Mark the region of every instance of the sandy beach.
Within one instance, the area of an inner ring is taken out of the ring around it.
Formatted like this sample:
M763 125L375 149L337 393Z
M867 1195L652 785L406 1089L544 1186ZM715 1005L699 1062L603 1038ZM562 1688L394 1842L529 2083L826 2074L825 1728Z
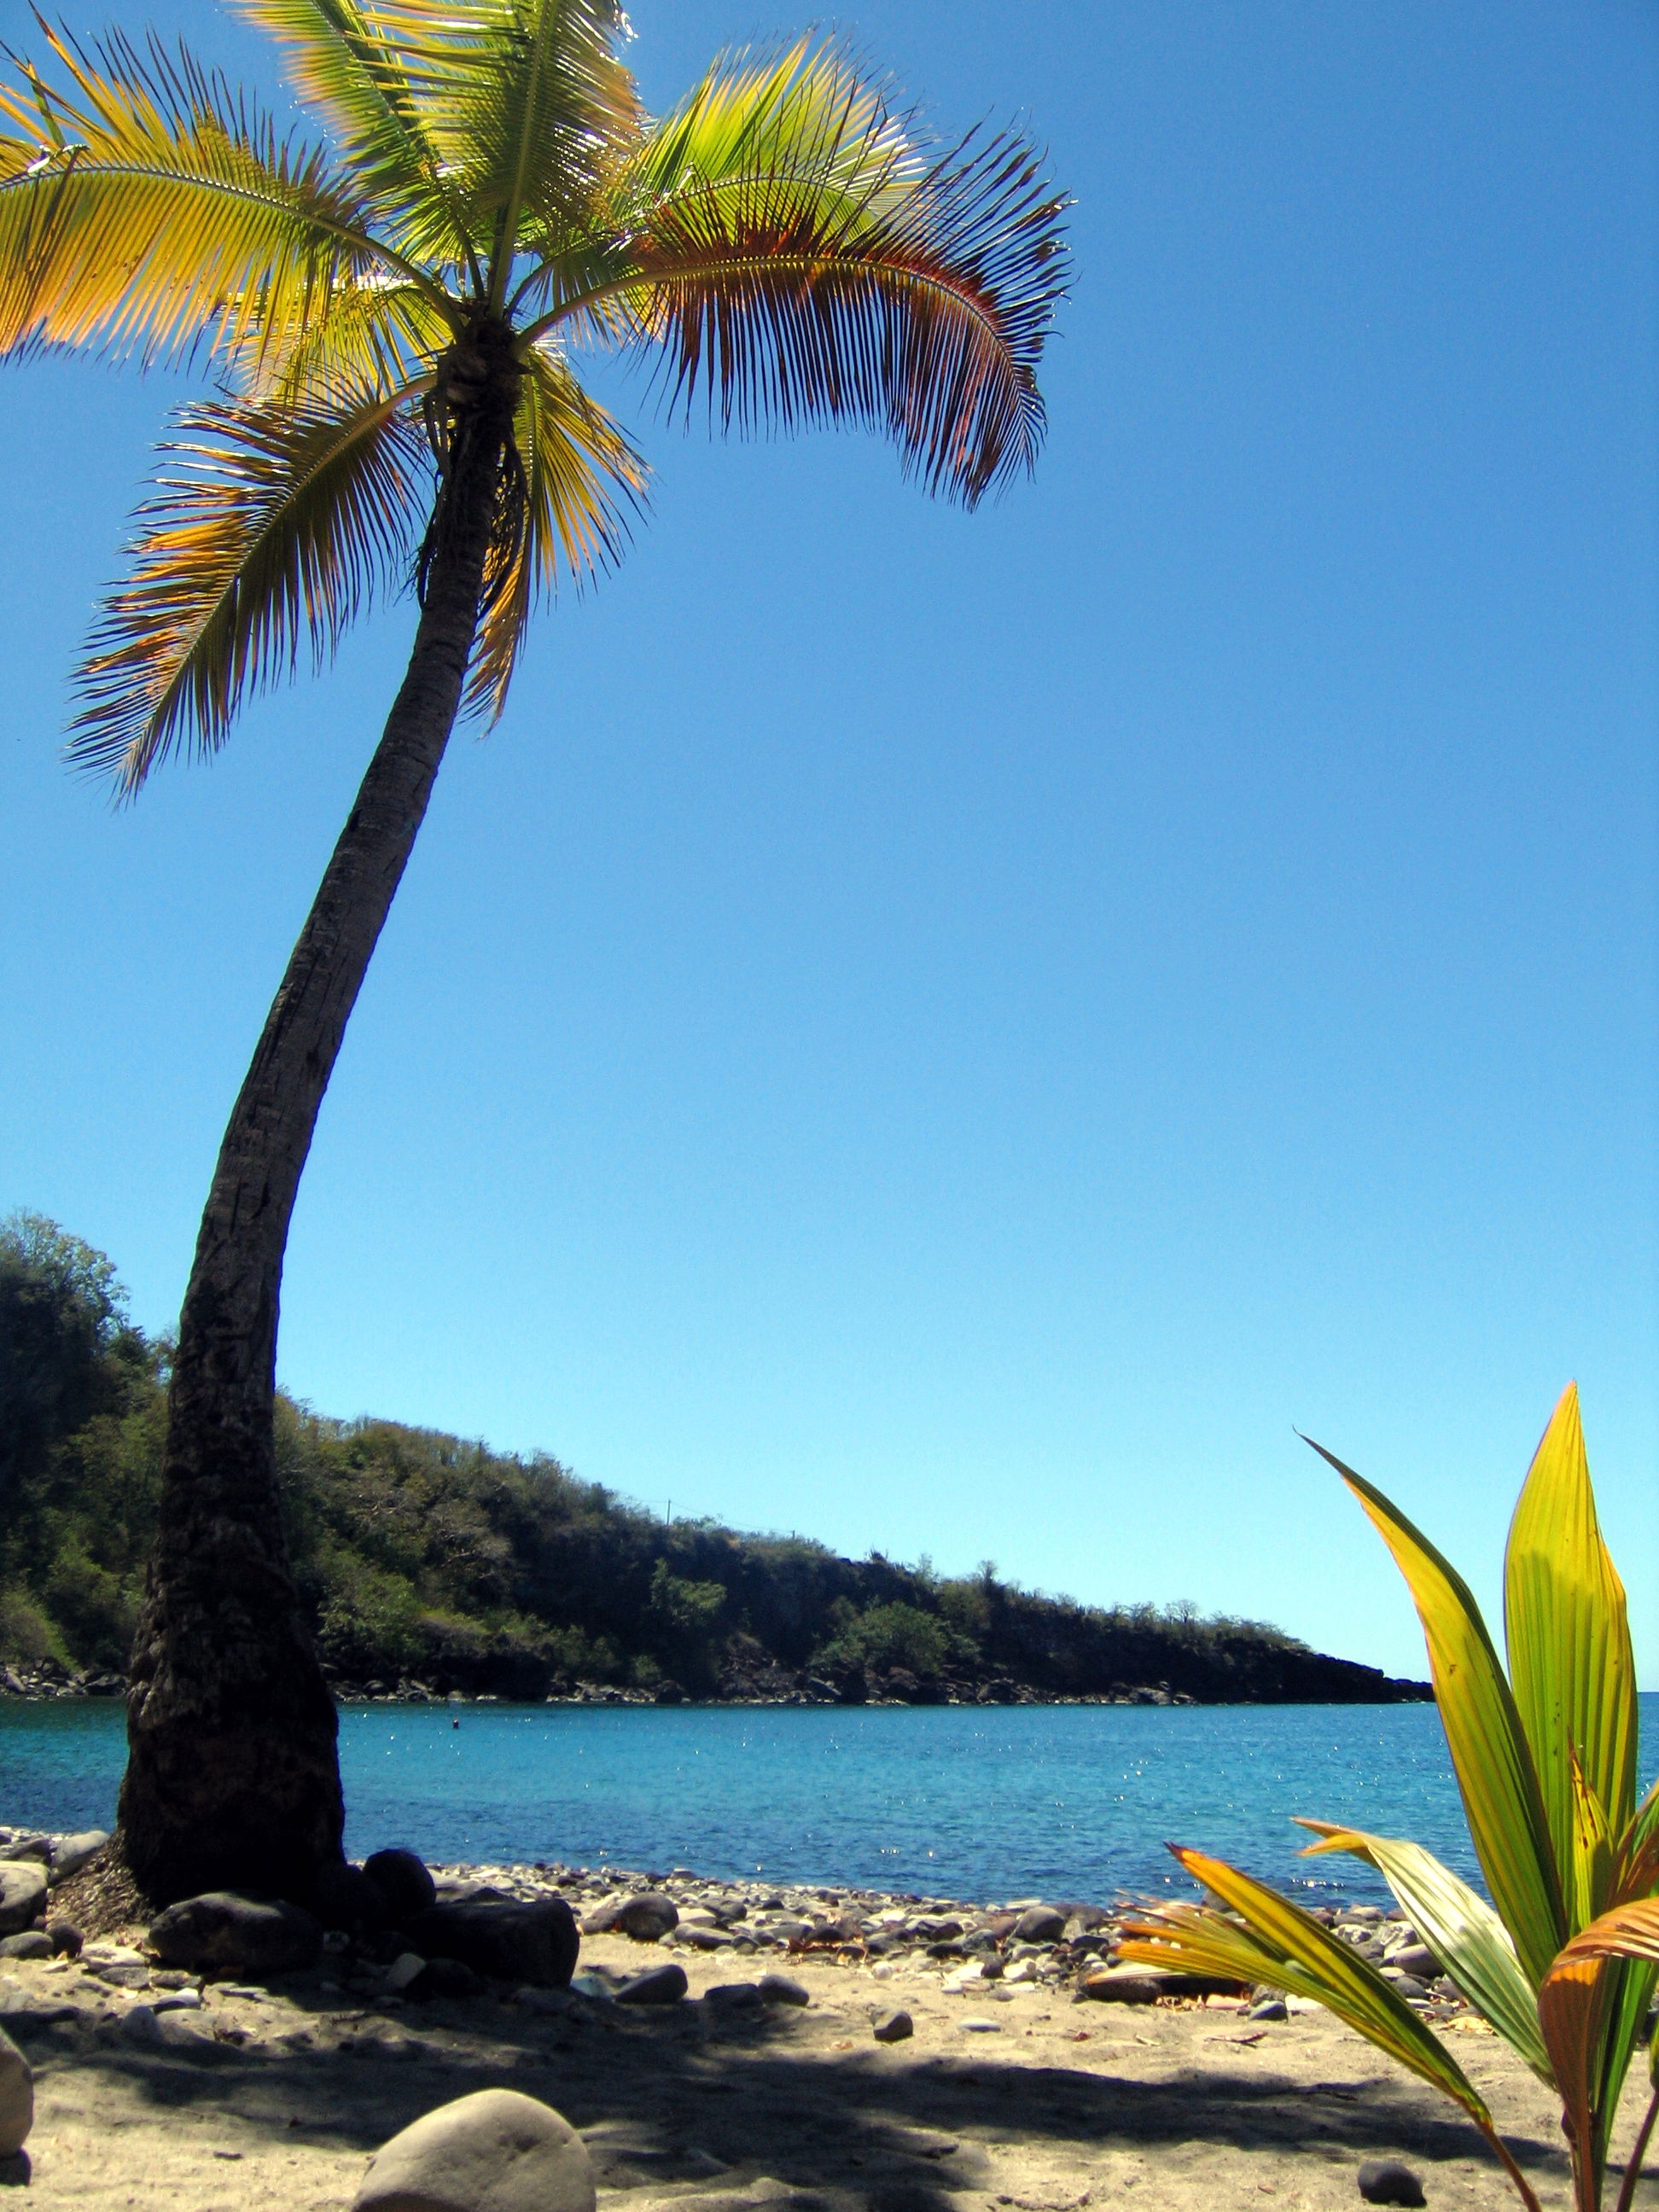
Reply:
M795 2212L1072 2212L1124 2198L1157 2208L1353 2208L1360 2162L1395 2154L1418 2170L1431 2203L1496 2211L1516 2200L1475 2133L1445 2104L1317 2008L1256 2023L1231 1998L1106 2005L1041 1982L947 1992L939 1961L877 1962L847 1951L754 1957L679 1945L690 1993L673 2006L625 2006L586 1990L368 2003L343 1989L337 1960L258 1988L208 1985L187 2045L143 2048L123 2023L154 1989L115 1986L78 1960L0 1961L0 2018L35 2067L37 2111L26 2182L38 2207L185 2212L337 2212L349 2204L372 2151L421 2113L475 2088L510 2086L552 2104L584 2133L595 2163L602 2212L730 2212L786 2204ZM1568 2171L1550 2098L1484 2025L1465 2015L1442 2024L1547 2205L1565 2203ZM604 1933L584 1938L580 1973L617 1983L665 1959L663 1948ZM807 2004L754 2002L751 1987L763 1971L784 1971L808 1993ZM890 2046L873 2040L872 2009L897 2005L911 2014L914 2035ZM1646 2085L1636 2069L1615 2138L1615 2159L1633 2135ZM1659 2179L1639 2188L1641 2212L1659 2212Z

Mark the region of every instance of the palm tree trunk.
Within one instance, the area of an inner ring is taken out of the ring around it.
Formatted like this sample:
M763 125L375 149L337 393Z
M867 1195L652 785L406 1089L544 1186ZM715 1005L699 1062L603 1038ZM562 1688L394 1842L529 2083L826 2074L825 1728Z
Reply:
M302 1169L342 1036L421 823L458 709L477 628L515 382L510 364L470 391L464 434L453 440L422 609L407 672L290 960L222 1140L183 1306L171 1383L158 1535L131 1662L128 1715L129 1760L118 1805L121 1850L143 1889L162 1901L227 1887L306 1898L319 1866L340 1857L343 1811L336 1747L337 1721L289 1569L276 1479L273 1419L279 1297L284 1249Z

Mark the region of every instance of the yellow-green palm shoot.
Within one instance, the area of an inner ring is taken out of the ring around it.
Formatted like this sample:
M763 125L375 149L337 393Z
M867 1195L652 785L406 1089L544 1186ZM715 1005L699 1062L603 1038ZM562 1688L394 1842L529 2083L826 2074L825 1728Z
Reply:
M87 49L39 19L37 53L10 52L0 94L0 352L76 349L206 365L222 396L184 409L85 660L72 755L130 798L170 751L217 748L248 691L329 652L376 592L415 580L421 607L408 671L285 976L225 1136L186 1292L171 1390L160 1540L134 1656L120 1836L138 1878L163 1896L233 1885L302 1894L341 1846L335 1720L287 1567L275 1481L271 1408L282 1262L297 1185L343 1030L462 704L499 713L537 604L556 580L615 560L647 482L637 447L580 380L590 354L655 353L670 398L737 430L843 422L878 430L930 489L969 503L1034 460L1044 420L1035 374L1064 276L1060 202L1018 137L933 144L845 50L817 40L719 61L665 117L647 116L622 56L628 30L617 0L235 0L240 14L272 37L316 137L287 136L197 60L115 36Z
M1406 1577L1425 1632L1436 1696L1490 1904L1420 1844L1312 1820L1302 1822L1321 1837L1310 1852L1351 1851L1380 1871L1413 1927L1464 1995L1562 2100L1578 2212L1597 2212L1611 2126L1651 1992L1659 1948L1659 1784L1637 1804L1637 1685L1623 1589L1599 1530L1574 1385L1560 1398L1532 1462L1510 1530L1504 1578L1507 1674L1468 1588L1432 1544L1372 1486L1316 1444L1358 1498ZM1462 2106L1486 2136L1533 2212L1536 2196L1498 2135L1487 2107L1442 2039L1381 1973L1300 1908L1221 1861L1173 1844L1174 1855L1218 1904L1174 1904L1133 1918L1123 1957L1271 1984L1321 2003ZM1653 2103L1626 2173L1620 2212L1626 2208L1659 2101L1659 2075Z

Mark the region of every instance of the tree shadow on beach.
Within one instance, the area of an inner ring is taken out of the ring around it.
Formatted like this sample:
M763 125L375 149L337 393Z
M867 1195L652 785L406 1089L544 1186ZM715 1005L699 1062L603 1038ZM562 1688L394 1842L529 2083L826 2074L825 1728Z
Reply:
M1026 2212L1060 2212L1135 2181L1138 2169L1167 2177L1218 2150L1306 2160L1305 2176L1354 2164L1381 2153L1480 2167L1486 2156L1474 2133L1423 2087L1391 2072L1347 2081L1299 2081L1275 2067L1271 2048L1185 2065L1147 2081L1099 2065L1102 2036L1076 2066L1023 2060L1012 2033L1006 2051L873 2045L862 2008L732 2008L703 2000L654 2011L573 1997L568 2013L538 2019L487 1999L408 2009L393 2024L374 2014L343 2029L323 1997L295 1990L295 2000L316 2013L313 2047L152 2054L68 2027L40 2029L29 2055L46 2074L118 2076L151 2109L234 2117L259 2134L367 2154L427 2110L480 2087L512 2087L550 2103L587 2134L601 2189L637 2191L634 2203L684 2197L688 2212L732 2212L787 2197L799 2212L945 2212L965 2192L985 2192ZM1510 2148L1537 2182L1565 2187L1566 2161L1555 2143L1521 2137ZM1002 2154L1018 2145L1018 2182Z

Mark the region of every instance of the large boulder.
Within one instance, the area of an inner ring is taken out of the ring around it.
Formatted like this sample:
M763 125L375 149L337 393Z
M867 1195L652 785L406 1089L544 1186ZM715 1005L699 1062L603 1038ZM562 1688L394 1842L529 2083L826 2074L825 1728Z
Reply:
M494 1898L439 1904L404 1923L410 1942L424 1959L458 1959L479 1974L541 1987L568 1987L578 1960L580 1936L569 1906L562 1897L525 1903Z
M0 2029L0 2159L10 2159L21 2149L31 2130L33 2116L33 2073L25 2057L3 2031Z
M33 1859L0 1863L0 1937L26 1931L46 1910L49 1880L45 1866Z
M391 2139L373 2159L354 2201L354 2212L594 2212L595 2187L587 2150L574 2130L553 2108L514 2091L495 2088L474 2093L430 2112Z
M320 1954L323 1929L315 1917L288 1901L223 1890L185 1900L167 1908L149 1928L148 1941L163 1965L230 1978L257 1979L313 1966Z
M380 1893L385 1905L386 1916L394 1925L402 1926L417 1914L430 1909L436 1900L435 1884L423 1861L412 1850L393 1847L370 1855L362 1870Z

